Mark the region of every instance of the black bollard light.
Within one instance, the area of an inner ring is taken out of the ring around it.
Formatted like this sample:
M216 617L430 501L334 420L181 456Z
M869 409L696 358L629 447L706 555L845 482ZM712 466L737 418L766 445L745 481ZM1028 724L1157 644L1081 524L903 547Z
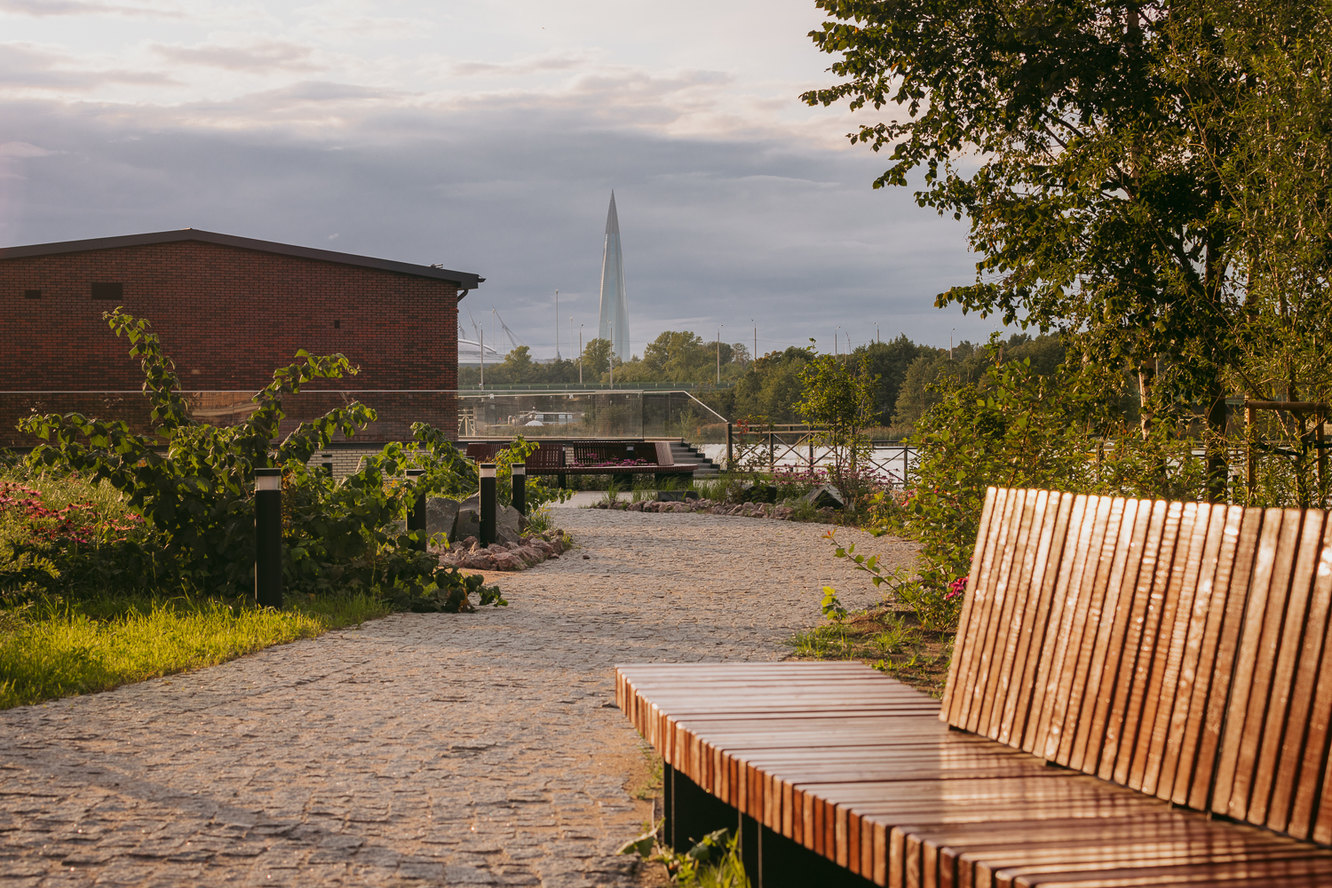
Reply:
M494 544L496 538L497 489L496 468L495 463L481 463L480 468L480 484L479 497L480 515L479 542L482 547Z
M420 480L424 473L424 469L408 469L406 473L409 483L413 484L414 494L407 518L407 531L412 532L419 532L418 538L413 544L415 548L421 551L426 551L428 539L427 531L427 518L426 495L424 489L420 487Z
M255 473L255 518L256 536L255 591L257 603L263 607L281 608L283 602L281 501L282 479L281 469L276 468L256 468Z
M527 512L526 479L526 471L525 464L516 463L511 466L512 474L512 505L520 514L525 516Z

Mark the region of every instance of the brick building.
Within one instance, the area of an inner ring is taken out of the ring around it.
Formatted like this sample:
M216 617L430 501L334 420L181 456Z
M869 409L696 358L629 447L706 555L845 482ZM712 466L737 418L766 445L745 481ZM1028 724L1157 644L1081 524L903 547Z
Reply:
M27 412L79 412L143 424L142 375L126 341L113 336L102 315L117 306L152 323L200 415L225 422L244 414L249 397L270 380L273 369L291 363L300 348L314 354L342 353L361 369L359 375L340 380L317 380L286 406L293 424L353 398L375 407L381 420L354 439L364 445L405 438L412 421L426 421L456 436L458 301L483 280L475 274L188 229L164 232L0 249L0 445L32 445L13 426Z

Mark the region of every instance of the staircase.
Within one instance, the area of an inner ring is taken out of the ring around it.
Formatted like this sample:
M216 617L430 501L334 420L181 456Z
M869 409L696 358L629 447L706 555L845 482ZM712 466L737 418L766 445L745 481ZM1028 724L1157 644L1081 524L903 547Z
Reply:
M678 465L695 465L694 478L706 478L717 477L722 473L719 466L691 445L685 442L673 440L669 442L673 462Z

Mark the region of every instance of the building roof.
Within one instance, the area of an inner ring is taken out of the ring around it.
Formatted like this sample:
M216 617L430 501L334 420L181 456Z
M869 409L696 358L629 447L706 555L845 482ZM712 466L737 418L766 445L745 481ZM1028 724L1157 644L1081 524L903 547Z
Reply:
M319 249L289 245L280 243L187 228L179 230L0 248L0 260L46 256L80 252L181 242L201 242L300 258L369 268L455 283L463 291L472 290L486 279L477 274Z

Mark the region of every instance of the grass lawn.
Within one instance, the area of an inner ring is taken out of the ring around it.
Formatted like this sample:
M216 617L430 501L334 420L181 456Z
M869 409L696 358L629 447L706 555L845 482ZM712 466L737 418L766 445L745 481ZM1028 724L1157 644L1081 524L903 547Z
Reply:
M262 648L305 638L385 615L389 609L380 601L365 595L358 598L333 598L297 604L278 612L211 600L111 598L75 605L30 603L0 611L0 709L68 696L111 689L120 685L221 663Z

